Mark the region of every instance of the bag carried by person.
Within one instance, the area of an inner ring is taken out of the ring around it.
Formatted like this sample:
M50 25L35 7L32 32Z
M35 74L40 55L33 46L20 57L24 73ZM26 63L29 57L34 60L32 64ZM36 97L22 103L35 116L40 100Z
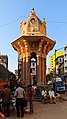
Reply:
M24 107L27 107L27 100L28 99L24 98Z

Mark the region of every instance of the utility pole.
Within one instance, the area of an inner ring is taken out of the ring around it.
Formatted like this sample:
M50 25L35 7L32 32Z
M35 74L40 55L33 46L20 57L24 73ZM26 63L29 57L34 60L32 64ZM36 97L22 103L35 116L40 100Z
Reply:
M55 93L56 91L56 52L57 50L55 48Z
M55 48L55 82L56 80L56 52L57 50Z
M55 93L56 91L56 52L59 50L64 48L65 47L61 47L63 48L55 49Z

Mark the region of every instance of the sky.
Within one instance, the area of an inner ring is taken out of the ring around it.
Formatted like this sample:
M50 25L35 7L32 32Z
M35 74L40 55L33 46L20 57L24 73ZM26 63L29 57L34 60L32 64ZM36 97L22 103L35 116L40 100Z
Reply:
M49 61L50 55L54 53L55 49L58 49L64 47L67 43L67 0L0 0L0 54L3 55L7 55L8 57L8 69L12 72L14 72L15 69L17 69L18 63L18 54L13 48L11 44L11 42L15 40L16 38L20 36L20 22L26 20L30 14L30 13L33 7L35 11L37 16L38 16L42 21L44 17L46 21L47 36L55 41L56 41L56 45L54 46L53 50L52 50L48 53L47 60L47 67L49 67Z

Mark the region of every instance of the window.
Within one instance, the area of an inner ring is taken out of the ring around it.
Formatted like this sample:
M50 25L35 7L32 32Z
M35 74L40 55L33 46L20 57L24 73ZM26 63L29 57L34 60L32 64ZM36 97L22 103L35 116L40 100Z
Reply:
M62 60L60 57L60 64Z

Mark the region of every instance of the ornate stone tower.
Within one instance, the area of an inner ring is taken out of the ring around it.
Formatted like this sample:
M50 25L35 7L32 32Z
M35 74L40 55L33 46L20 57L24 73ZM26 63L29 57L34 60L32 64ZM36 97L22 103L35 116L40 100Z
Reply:
M46 36L46 22L44 21L42 21L37 17L35 12L33 8L32 10L29 17L24 21L23 20L20 24L20 37L16 39L16 40L11 43L13 47L18 53L21 63L21 77L23 81L23 82L27 83L36 84L40 84L44 85L46 82L46 57L49 51L54 47L55 43L56 42Z

